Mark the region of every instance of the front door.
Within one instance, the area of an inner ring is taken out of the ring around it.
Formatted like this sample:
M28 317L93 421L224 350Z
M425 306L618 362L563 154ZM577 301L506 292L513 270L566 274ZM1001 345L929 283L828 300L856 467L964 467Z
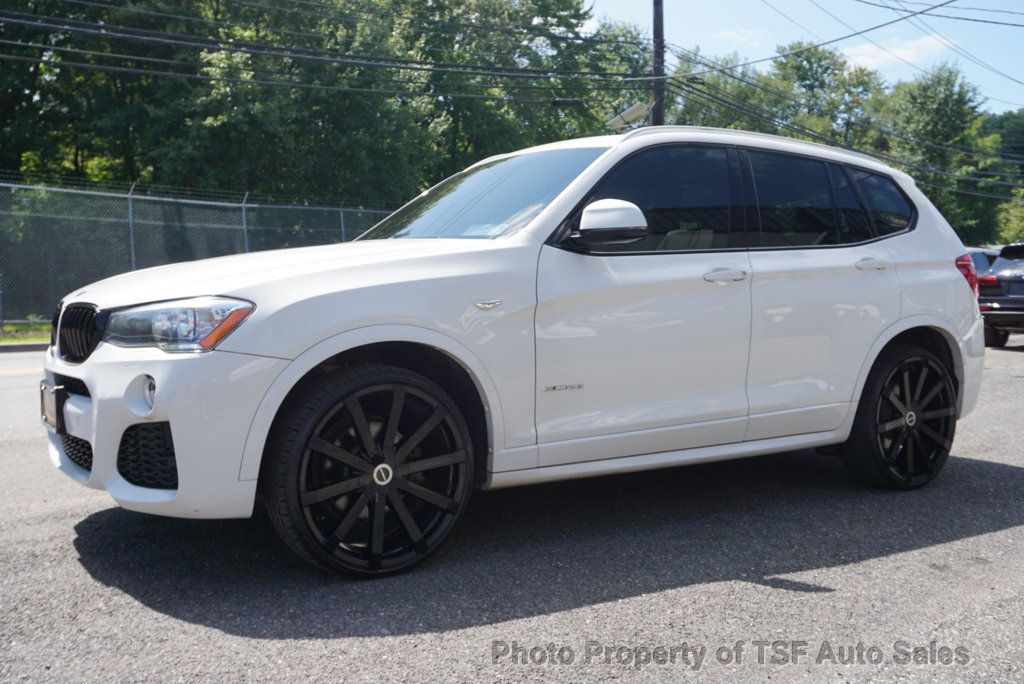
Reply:
M638 243L581 253L559 244L544 246L539 261L536 324L537 380L537 425L541 466L651 453L742 441L748 408L745 389L750 332L750 264L745 245L742 215L736 210L739 180L736 153L730 148L702 145L667 145L645 149L626 159L606 176L582 204L609 197L634 202L644 211L651 234Z

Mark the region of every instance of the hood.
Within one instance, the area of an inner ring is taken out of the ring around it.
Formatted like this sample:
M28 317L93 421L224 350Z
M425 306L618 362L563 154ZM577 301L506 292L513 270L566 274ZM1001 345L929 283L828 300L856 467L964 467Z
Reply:
M64 303L87 302L104 309L204 295L232 295L246 298L248 290L276 282L357 268L398 266L401 262L449 254L457 254L493 248L495 241L464 239L392 239L360 241L330 245L266 251L173 264L130 272L102 280L69 293L64 299Z

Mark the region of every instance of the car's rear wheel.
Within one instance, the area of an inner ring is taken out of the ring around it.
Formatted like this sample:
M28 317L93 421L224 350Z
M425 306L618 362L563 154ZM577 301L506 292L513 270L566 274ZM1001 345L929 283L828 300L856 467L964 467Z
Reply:
M986 326L984 330L985 344L988 347L994 347L999 348L1003 347L1007 344L1009 337L1009 333L1008 332L996 329L989 326Z
M839 449L841 459L851 473L866 484L895 489L913 489L925 485L937 476L946 462L955 434L957 396L950 371L938 357L923 348L899 344L889 348L879 357L865 385L849 439Z
M277 423L263 471L263 496L271 520L284 542L304 560L353 576L381 576L406 570L431 555L443 544L462 513L470 496L473 478L472 444L469 431L455 403L439 386L419 374L396 367L368 365L335 372L305 385Z

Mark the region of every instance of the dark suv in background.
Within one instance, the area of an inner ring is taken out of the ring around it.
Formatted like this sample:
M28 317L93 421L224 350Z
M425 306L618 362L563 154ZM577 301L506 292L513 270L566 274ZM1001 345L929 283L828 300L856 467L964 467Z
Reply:
M996 247L968 247L967 251L973 262L977 274L982 274L987 273L1000 254L1000 248Z
M1001 347L1006 344L1010 333L1024 333L1024 243L1018 243L1002 248L986 271L977 266L980 259L989 260L991 250L971 250L979 275L979 308L985 320L985 341L987 346Z

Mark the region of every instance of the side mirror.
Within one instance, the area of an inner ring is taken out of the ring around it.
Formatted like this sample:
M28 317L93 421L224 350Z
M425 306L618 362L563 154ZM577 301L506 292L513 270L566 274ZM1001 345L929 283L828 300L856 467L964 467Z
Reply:
M585 207L582 213L578 232L570 236L571 241L581 246L630 244L642 239L648 235L648 229L646 219L641 209L631 202L614 199L603 199L594 202Z

